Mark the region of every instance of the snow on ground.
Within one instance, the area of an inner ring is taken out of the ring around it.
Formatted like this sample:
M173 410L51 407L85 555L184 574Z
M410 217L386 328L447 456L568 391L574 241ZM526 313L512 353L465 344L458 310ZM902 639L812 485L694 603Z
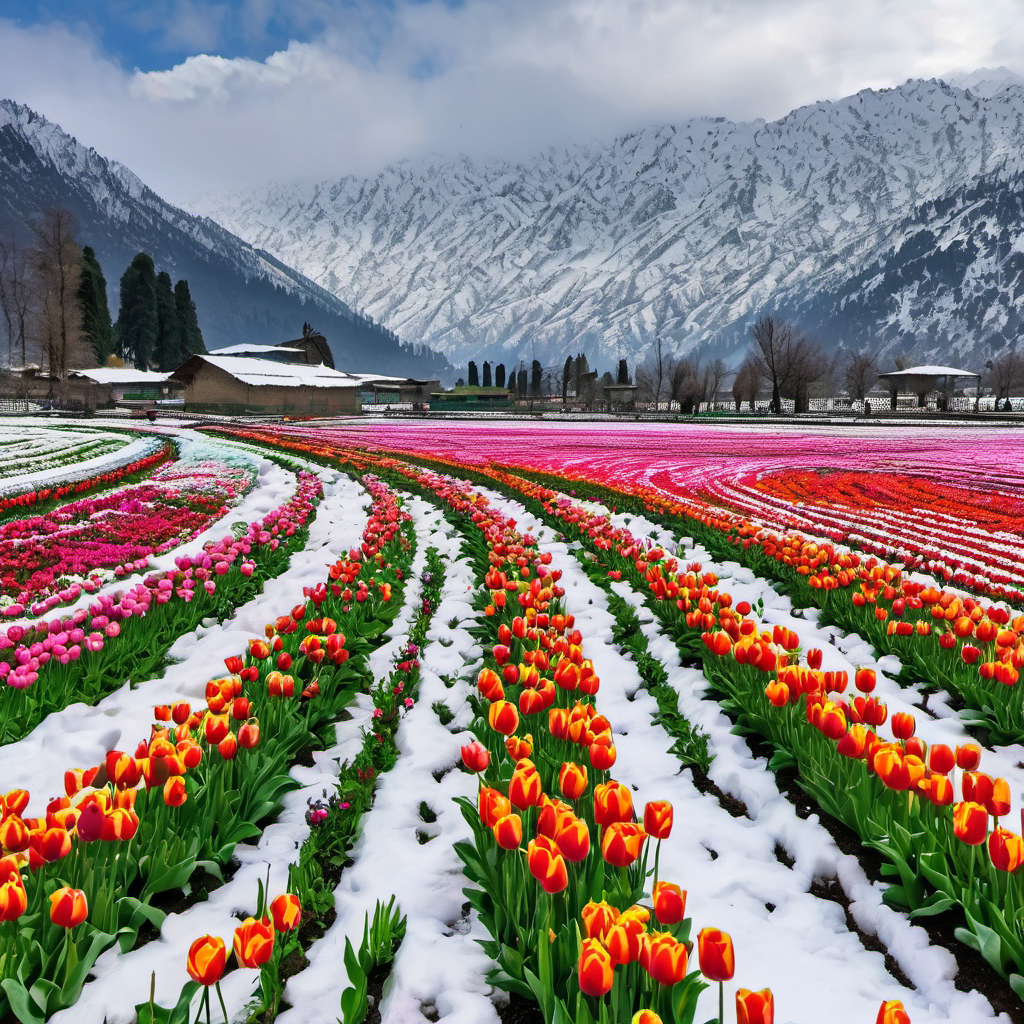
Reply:
M643 689L632 661L618 653L611 640L612 619L603 594L549 529L517 503L488 492L488 497L554 555L552 567L562 568L567 607L583 635L583 648L602 681L597 705L612 723L618 752L614 776L634 789L637 809L648 800L670 799L675 807L676 828L661 850L662 876L689 891L688 913L696 930L709 925L729 931L736 944L737 975L728 989L772 987L780 1022L873 1021L881 999L901 998L915 1024L931 1021L952 1021L967 1024L993 1019L992 1010L980 994L957 992L952 981L956 967L951 953L929 945L927 933L880 903L881 889L868 881L855 857L841 854L815 814L804 821L780 792L763 759L754 758L743 740L730 733L731 722L702 694L705 684L701 673L680 668L674 643L648 624L651 651L669 669L671 682L680 692L682 713L709 733L709 749L717 756L709 775L723 790L746 802L752 818L732 818L712 796L700 795L668 750L673 740L651 720L658 709L654 698ZM812 880L836 877L854 902L854 917L866 932L876 931L919 990L907 989L888 973L881 954L866 951L838 905L807 893ZM697 1019L715 1015L717 994L710 990L702 996ZM773 851L778 841L795 861L793 870L780 863ZM705 568L716 567L704 557Z

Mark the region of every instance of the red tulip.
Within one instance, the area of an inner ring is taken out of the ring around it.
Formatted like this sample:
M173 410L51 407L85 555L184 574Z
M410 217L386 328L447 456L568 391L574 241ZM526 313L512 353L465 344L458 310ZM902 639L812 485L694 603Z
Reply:
M506 700L498 700L491 704L488 715L489 725L498 732L506 736L515 733L519 724L519 713L515 706Z
M582 941L580 957L578 963L578 978L581 991L588 996L601 997L611 990L614 980L614 965L607 951L597 939L587 938Z
M613 822L606 829L602 838L601 848L604 859L613 866L626 867L632 864L640 855L647 835L640 826L631 822Z
M737 1024L774 1024L774 999L770 989L765 989L755 992L741 988L736 992L736 1002Z
M619 915L619 911L604 900L599 903L591 901L583 908L581 915L583 920L586 937L604 940L608 932L615 923Z
M891 1000L882 1002L876 1020L876 1024L911 1024L909 1015L907 1014L901 1001L899 1000Z
M655 886L652 896L654 904L655 917L662 924L669 925L677 923L685 918L687 892L675 884L659 881Z
M508 850L519 849L522 839L522 821L520 815L513 813L501 817L491 826L496 841L501 848Z
M733 943L728 933L714 928L704 928L698 935L698 953L700 970L710 981L723 982L731 980L735 970Z
M540 805L543 795L542 780L533 762L528 759L524 759L517 764L510 779L508 797L512 804L521 810L528 807Z
M546 837L540 836L528 844L527 861L529 870L549 894L560 892L569 884L565 862L554 843Z
M478 741L474 741L469 744L462 746L460 750L463 762L471 771L476 772L484 771L490 763L490 754L486 747Z

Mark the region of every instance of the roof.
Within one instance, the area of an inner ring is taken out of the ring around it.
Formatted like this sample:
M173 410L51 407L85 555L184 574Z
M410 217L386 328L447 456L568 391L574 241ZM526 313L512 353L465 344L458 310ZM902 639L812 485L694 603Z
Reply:
M71 373L87 377L99 384L167 384L171 375L167 372L139 370L125 367L97 367L72 370Z
M880 377L916 376L963 376L976 377L980 376L979 372L943 366L923 365L879 374Z
M251 344L242 343L215 350L209 353L217 356L250 354L259 353L276 353L280 352L295 353L301 353L305 350L281 345L273 345Z
M359 387L365 378L374 379L368 375L357 375L338 372L322 364L315 366L306 364L280 363L264 359L238 356L221 356L207 353L194 355L174 371L174 379L189 379L198 369L197 362L205 362L251 386L315 387L328 388Z

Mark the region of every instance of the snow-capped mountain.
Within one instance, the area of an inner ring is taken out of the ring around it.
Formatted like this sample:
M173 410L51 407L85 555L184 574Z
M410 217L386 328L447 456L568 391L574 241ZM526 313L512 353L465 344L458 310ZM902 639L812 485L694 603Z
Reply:
M79 242L94 247L107 278L111 309L117 315L119 278L136 252L151 253L158 269L188 280L208 349L239 342L274 343L297 337L307 320L329 340L338 367L373 372L428 373L442 371L445 361L434 353L411 349L393 334L268 253L256 249L211 220L188 213L165 202L122 164L107 160L29 108L9 100L0 100L0 237L17 238L24 246L31 238L27 225L51 208L67 208L77 217Z
M457 361L502 352L557 361L580 349L604 365L623 355L634 357L660 336L681 352L697 348L736 358L754 318L772 310L794 316L826 345L910 350L923 361L949 361L952 341L966 360L1015 339L1021 299L1014 285L1024 232L1017 195L1024 170L1024 81L1002 68L944 80L919 81L799 108L776 122L736 123L712 117L647 129L607 142L551 150L522 162L432 158L390 166L374 178L269 185L261 189L199 197L189 205L296 267L325 288L345 296L407 339L425 342Z

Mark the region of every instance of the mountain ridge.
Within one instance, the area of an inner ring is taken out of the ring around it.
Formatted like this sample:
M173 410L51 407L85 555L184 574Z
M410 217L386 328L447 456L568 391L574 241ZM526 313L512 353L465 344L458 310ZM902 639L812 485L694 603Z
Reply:
M896 260L916 209L947 197L964 196L980 180L991 190L1024 172L1024 81L1004 69L981 69L964 77L964 88L936 78L805 105L772 122L703 117L638 130L609 141L550 148L523 161L428 157L392 165L371 178L346 177L314 183L281 183L196 198L187 208L208 214L334 292L343 292L379 320L459 361L482 355L557 358L581 348L607 365L621 355L640 358L660 337L679 353L696 350L738 358L750 321L761 311L811 309L818 294L840 310L856 303L852 282L871 264ZM884 309L872 326L857 319L857 332L844 332L842 316L829 315L826 346L859 347L867 325L872 346L882 351L910 348L921 359L937 356L941 346L930 341L935 319L921 316L919 329ZM960 351L983 353L1010 340L977 319L963 326L975 335ZM1003 225L1017 237L1019 225Z

